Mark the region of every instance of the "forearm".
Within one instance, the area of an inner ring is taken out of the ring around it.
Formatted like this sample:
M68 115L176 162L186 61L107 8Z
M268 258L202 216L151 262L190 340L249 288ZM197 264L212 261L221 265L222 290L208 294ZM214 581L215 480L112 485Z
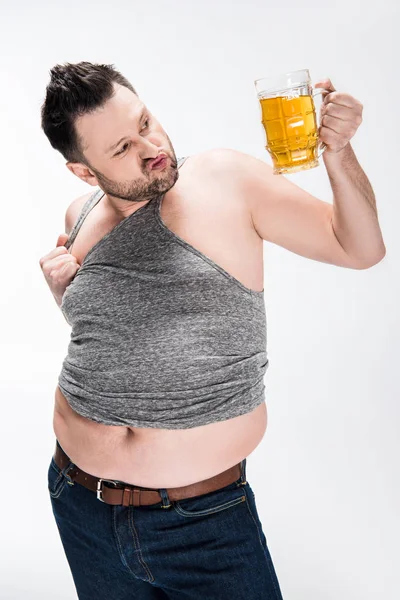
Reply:
M334 198L333 202L332 225L336 237L347 254L361 265L374 265L384 257L386 251L379 224L378 219L375 197L371 184L358 162L350 142L339 153L324 152L322 156L327 170Z

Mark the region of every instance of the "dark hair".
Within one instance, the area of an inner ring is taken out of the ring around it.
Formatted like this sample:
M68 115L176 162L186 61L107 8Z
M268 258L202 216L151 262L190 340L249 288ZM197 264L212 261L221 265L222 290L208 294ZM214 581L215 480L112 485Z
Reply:
M41 109L41 126L51 145L62 154L67 161L87 163L84 153L83 141L76 131L75 124L77 117L93 112L104 105L115 93L114 83L125 86L138 96L136 91L127 79L115 69L113 64L95 64L84 61L75 64L67 63L55 65L50 71L51 79L46 88L46 96Z

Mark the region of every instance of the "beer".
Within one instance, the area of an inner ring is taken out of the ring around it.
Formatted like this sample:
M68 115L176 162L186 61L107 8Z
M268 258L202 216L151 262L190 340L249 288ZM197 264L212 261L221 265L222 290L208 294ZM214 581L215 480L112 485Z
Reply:
M326 146L319 139L318 126L314 101L314 96L326 92L322 89L313 91L309 70L301 70L274 77L259 79L255 81L259 103L261 108L261 122L263 126L266 138L265 148L271 156L274 170L274 174L290 173L319 166L318 160Z
M294 98L280 96L272 98L260 99L262 115L262 122L266 135L266 150L270 153L275 168L286 169L297 166L311 168L318 165L318 129L313 98L310 94Z

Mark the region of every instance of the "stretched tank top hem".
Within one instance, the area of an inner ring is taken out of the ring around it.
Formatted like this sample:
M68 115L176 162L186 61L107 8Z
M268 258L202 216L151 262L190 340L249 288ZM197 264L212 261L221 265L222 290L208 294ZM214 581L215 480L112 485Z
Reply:
M124 419L123 423L120 420L109 417L100 417L92 412L84 409L59 381L59 386L62 392L72 409L81 416L103 425L120 426L128 426L142 428L149 428L170 429L174 430L181 429L188 429L210 424L216 422L222 422L251 412L265 401L265 388L248 403L238 403L234 409L230 406L228 415L226 410L218 414L213 413L197 418L195 424L191 418L180 419L178 423L167 421L151 421L140 419Z

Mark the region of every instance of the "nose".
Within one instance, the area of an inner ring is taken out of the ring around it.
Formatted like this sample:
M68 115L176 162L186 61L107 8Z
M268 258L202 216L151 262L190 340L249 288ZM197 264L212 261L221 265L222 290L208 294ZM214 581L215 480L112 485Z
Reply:
M157 157L163 149L159 148L149 140L143 138L143 144L144 146L140 154L140 158L144 161L149 159L153 159Z

